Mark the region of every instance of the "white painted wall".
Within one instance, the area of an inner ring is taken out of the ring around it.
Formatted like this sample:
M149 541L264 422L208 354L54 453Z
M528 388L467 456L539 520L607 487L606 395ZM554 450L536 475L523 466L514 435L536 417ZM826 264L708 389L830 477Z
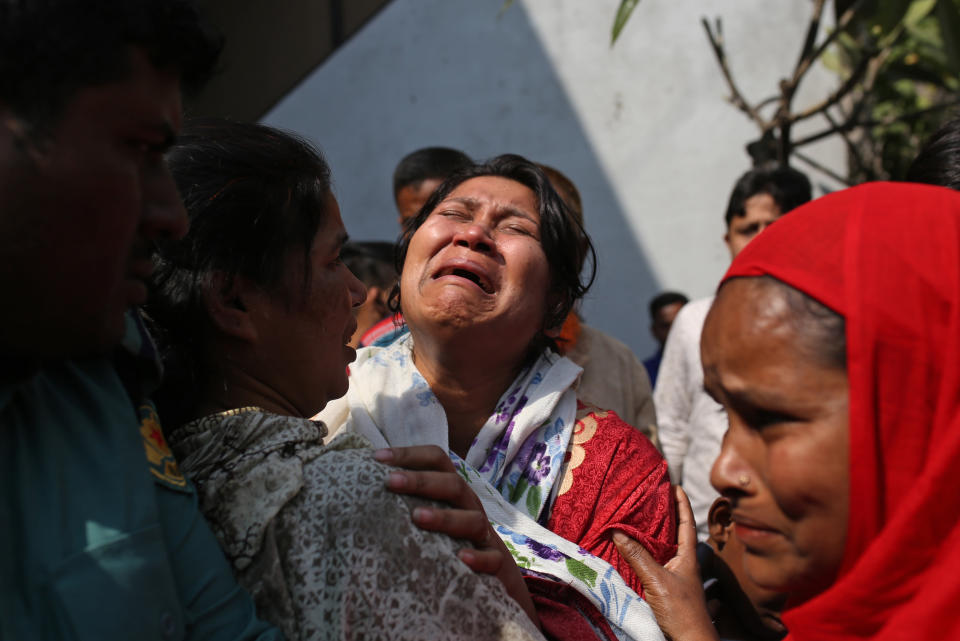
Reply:
M727 92L700 23L701 16L722 16L731 67L744 93L753 100L769 95L779 79L792 71L804 33L811 3L761 0L643 0L614 48L609 47L609 33L618 0L518 0L502 14L503 0L395 0L267 115L263 122L303 133L324 148L333 169L336 191L349 232L355 240L394 239L397 231L390 182L395 163L407 152L429 145L456 146L477 159L511 151L559 168L573 179L583 195L586 224L600 255L599 276L583 307L588 322L617 336L643 357L655 349L648 331L647 301L661 289L678 289L696 298L711 292L730 259L722 242L723 214L732 184L750 165L743 145L757 137L756 127L723 99ZM837 81L822 70L806 80L796 104L805 105L824 95ZM822 163L842 171L843 148L829 141L806 150ZM819 174L810 173L820 193L835 186Z

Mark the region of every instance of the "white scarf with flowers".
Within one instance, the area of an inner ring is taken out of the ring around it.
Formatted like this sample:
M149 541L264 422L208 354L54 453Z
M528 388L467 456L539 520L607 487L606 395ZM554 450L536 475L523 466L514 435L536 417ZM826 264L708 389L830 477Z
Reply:
M376 448L434 444L447 450L457 469L481 500L487 516L520 567L572 586L600 609L619 638L643 641L664 639L649 605L630 589L612 566L543 527L562 480L563 460L573 433L577 405L575 385L582 370L568 359L546 352L513 381L470 447L465 460L449 450L447 417L443 408L412 361L412 338L409 334L386 347L362 348L352 366L347 396L332 402L318 415L334 433L342 429L365 436Z

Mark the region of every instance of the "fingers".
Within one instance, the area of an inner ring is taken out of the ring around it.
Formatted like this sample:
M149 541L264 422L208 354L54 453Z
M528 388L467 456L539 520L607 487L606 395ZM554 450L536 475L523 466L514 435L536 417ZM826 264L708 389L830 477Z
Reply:
M456 471L447 453L436 445L419 446L389 448L381 449L374 452L374 458L379 461L391 465L412 470L432 470L450 472Z
M665 571L642 545L619 530L615 530L612 536L613 541L621 555L627 562L640 580L645 592L650 584L658 581L660 577Z
M699 576L696 555L697 536L695 520L690 502L683 489L679 486L674 486L674 492L678 515L678 550L677 555L671 564L676 566L676 570L691 576L695 575Z
M491 547L491 532L489 523L482 512L472 510L444 509L429 507L418 507L413 510L413 519L416 525L423 529L445 533L452 537L469 540L481 548Z
M441 501L458 508L478 510L482 513L482 506L479 500L463 479L456 472L418 471L404 470L391 471L387 479L387 487L392 491L403 494L409 494Z
M504 565L505 558L504 553L496 549L483 550L477 549L463 549L458 552L458 558L474 571L487 574L496 575Z

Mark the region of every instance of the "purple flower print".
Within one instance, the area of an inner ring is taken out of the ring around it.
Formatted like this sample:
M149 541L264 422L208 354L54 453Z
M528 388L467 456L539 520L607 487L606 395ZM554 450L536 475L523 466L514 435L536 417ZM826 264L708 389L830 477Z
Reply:
M490 449L487 457L479 472L486 473L495 467L499 467L499 461L504 457L513 429L513 422L507 428L504 433L493 445Z
M532 539L528 539L526 545L535 555L541 558L552 561L559 561L564 558L564 554L547 545L538 542Z
M547 451L547 444L538 441L533 447L530 456L530 462L526 469L526 475L531 485L537 485L549 474L551 467L551 459Z

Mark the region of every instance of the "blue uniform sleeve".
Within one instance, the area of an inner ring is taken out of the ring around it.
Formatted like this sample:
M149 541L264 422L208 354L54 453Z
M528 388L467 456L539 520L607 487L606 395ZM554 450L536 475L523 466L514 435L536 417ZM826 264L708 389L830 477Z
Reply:
M162 531L170 558L170 563L185 615L186 638L208 641L239 641L243 640L282 641L283 637L278 630L257 618L252 598L236 581L215 537L200 513L196 493L191 484L185 490L174 490L155 482Z

